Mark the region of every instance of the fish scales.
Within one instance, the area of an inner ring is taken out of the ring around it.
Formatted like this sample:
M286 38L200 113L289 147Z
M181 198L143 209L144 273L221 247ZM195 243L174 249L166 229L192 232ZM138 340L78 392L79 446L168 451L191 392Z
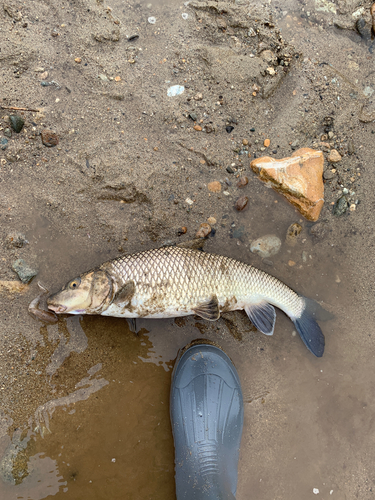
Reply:
M315 319L318 304L299 295L276 278L250 265L228 257L177 247L162 247L116 258L71 280L58 292L50 296L47 300L48 308L58 314L93 314L129 318L157 318L174 317L195 314L206 320L217 320L221 313L240 309L244 309L249 318L259 331L267 335L273 334L276 317L275 306L284 311L292 321L306 346L315 356L322 356L324 349L324 336Z
M207 301L214 295L217 297L220 309L228 311L244 308L246 303L265 297L274 304L296 315L300 313L303 307L303 300L291 289L275 278L247 264L228 257L175 247L166 247L120 257L102 265L101 269L106 270L121 286L130 280L134 281L136 289L132 302L137 308L118 314L127 317L160 317L164 311L168 311L168 316L193 314L198 305ZM120 308L110 306L104 314L109 315Z

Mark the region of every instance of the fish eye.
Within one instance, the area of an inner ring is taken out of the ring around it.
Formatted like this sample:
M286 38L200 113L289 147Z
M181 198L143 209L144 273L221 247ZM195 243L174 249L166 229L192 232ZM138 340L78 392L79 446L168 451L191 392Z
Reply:
M81 282L81 280L79 277L74 279L69 283L68 287L73 290L78 288Z

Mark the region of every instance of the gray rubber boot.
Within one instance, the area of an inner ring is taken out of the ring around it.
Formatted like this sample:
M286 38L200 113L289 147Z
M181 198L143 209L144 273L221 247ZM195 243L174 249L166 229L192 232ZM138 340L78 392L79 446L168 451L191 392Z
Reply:
M175 475L177 500L233 500L236 494L239 451L243 425L243 398L239 378L235 368L228 356L219 348L210 344L193 345L182 352L180 359L176 363L172 377L170 412L175 448Z

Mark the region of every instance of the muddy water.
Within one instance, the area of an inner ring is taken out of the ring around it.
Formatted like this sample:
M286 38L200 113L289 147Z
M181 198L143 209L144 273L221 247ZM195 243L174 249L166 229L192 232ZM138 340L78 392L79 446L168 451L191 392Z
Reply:
M332 400L348 409L346 398L342 401L338 387L348 379L348 372L339 373L340 362L334 355L339 325L337 320L322 325L327 339L327 348L323 359L316 359L309 353L295 334L290 320L279 311L274 337L266 337L255 331L243 313L238 312L211 324L191 317L177 320L137 320L138 336L130 332L126 320L97 317L62 318L58 324L40 328L40 335L51 348L46 351L42 376L54 396L30 416L30 427L13 432L12 441L4 439L1 446L5 456L17 457L10 472L17 484L0 483L0 498L42 499L52 495L66 499L89 498L174 498L173 444L169 419L169 395L171 371L178 350L195 338L207 338L218 342L231 357L240 374L245 402L245 425L241 453L238 499L247 498L249 488L257 494L253 498L269 498L270 492L277 498L302 498L308 498L313 486L337 490L338 485L321 475L319 462L325 465L338 450L328 443L332 437L326 415L334 421L338 409L330 405ZM290 214L288 205L275 193L268 190L266 204L269 210L256 215L251 210L242 214L232 213L221 222L234 230L241 227L246 238L217 242L214 237L208 241L206 249L247 261L275 275L302 293L323 302L330 310L336 310L345 281L343 270L336 261L341 252L328 239L325 246L317 245L309 234L309 224L295 217L304 227L296 246L289 246L284 242L280 253L268 265L249 252L247 240L265 233L264 229L284 239ZM46 271L56 262L63 263L77 254L74 267L81 272L87 268L87 259L93 264L106 256L93 253L82 260L81 246L62 245L63 235L52 234L46 221L38 218L33 231L46 255ZM286 490L278 496L281 483Z

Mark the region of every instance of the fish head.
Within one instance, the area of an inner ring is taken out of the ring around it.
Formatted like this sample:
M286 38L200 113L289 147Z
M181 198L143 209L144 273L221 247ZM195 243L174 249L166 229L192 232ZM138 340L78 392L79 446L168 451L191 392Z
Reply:
M58 292L48 297L47 302L48 308L58 314L99 314L107 309L113 297L113 284L109 275L104 271L99 269L85 273L71 280Z

